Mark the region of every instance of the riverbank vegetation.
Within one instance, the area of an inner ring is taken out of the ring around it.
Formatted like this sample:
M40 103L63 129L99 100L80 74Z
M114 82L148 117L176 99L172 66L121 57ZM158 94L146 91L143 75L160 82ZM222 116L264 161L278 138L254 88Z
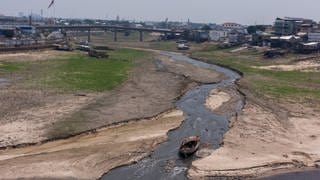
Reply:
M228 66L238 70L244 73L244 77L241 81L241 85L246 88L257 96L264 96L276 98L306 100L320 97L320 71L312 69L306 70L280 70L275 68L273 69L263 69L258 67L274 65L288 65L292 64L298 59L297 55L290 54L285 57L273 59L271 60L263 58L263 53L256 50L246 50L239 52L231 53L229 49L220 49L214 45L210 45L200 51L194 52L193 51L192 56L198 58L207 60L211 62Z

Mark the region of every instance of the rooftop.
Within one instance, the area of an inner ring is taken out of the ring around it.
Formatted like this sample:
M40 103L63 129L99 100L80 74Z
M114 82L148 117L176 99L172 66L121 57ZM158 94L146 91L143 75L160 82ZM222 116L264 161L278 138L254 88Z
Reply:
M223 25L230 26L242 26L240 24L231 22L225 22L227 23L223 23Z
M312 21L312 19L301 18L297 17L290 17L278 18L280 17L276 18L280 20L293 21Z

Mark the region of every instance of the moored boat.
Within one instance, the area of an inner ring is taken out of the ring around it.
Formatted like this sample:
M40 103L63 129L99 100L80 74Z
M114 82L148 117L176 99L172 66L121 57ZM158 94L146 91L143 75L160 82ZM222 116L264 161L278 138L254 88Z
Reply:
M200 137L198 136L189 136L191 137L184 138L184 139L181 144L179 151L180 155L184 156L182 157L187 157L191 155L196 152L199 148L200 144Z

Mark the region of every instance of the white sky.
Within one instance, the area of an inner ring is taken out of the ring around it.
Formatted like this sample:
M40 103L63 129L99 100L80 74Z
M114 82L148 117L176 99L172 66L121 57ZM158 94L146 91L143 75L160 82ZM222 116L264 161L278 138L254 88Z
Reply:
M277 16L280 17L287 16L311 18L317 21L320 20L320 0L55 0L55 8L46 9L52 0L0 0L1 4L0 9L0 14L11 15L16 15L20 12L27 14L31 12L39 14L42 8L45 16L53 16L54 14L58 17L84 18L115 19L118 14L122 18L133 20L153 20L162 21L167 17L172 21L187 21L188 17L193 22L220 23L230 21L245 24L271 24Z

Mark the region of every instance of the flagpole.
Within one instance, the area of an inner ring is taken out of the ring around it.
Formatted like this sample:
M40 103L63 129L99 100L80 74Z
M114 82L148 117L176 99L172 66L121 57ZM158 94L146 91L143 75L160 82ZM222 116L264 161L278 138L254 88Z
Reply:
M53 17L52 18L54 22L52 23L55 24L56 11L55 13L56 9L55 0L52 0L48 7L49 10L51 8L52 9L51 7L53 6Z
M54 1L51 2L53 2L52 6L53 4L53 20L54 22L53 23L55 26L56 22L56 6Z

